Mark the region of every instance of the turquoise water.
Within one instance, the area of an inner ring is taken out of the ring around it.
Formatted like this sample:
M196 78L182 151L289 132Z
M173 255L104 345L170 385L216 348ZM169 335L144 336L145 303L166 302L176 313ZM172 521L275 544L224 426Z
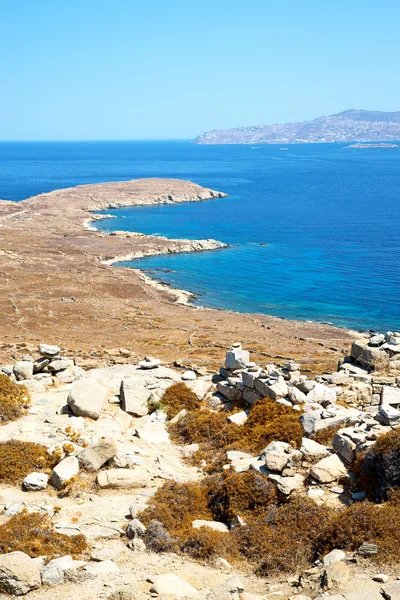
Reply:
M229 249L212 252L154 257L133 262L131 266L146 269L162 280L199 294L196 304L247 312L259 312L287 318L322 321L359 329L400 329L400 149L349 149L337 144L295 145L281 151L278 146L198 146L183 142L131 142L0 144L0 198L17 200L44 191L78 184L143 177L175 177L190 180L229 193L228 198L198 203L122 209L113 212L118 218L102 222L102 227L111 230L123 229L183 238L214 238L231 244Z

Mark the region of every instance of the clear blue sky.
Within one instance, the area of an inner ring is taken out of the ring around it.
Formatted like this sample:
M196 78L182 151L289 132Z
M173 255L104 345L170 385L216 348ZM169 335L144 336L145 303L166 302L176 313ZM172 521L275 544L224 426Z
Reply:
M349 108L364 108L380 110L400 110L400 82L399 71L400 49L400 1L394 0L202 0L1 0L0 13L0 140L189 138L208 129L309 119Z

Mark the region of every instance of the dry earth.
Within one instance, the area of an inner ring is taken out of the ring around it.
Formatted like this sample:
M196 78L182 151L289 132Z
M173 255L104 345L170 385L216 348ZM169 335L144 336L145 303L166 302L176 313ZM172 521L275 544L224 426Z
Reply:
M49 343L63 343L65 350L90 362L90 352L96 351L93 364L118 361L122 358L117 348L127 348L131 356L153 354L170 363L174 360L211 368L221 363L225 350L234 340L241 340L259 362L292 358L315 371L335 369L338 359L345 354L355 336L353 332L314 323L290 321L271 317L197 308L177 303L177 294L160 285L150 285L139 271L104 264L117 257L136 256L170 252L195 251L219 247L218 242L206 241L201 243L125 233L109 235L90 228L91 211L102 210L112 207L216 199L225 195L185 181L158 179L144 179L133 181L80 186L39 195L18 203L0 200L0 306L2 314L0 360L4 362L44 340Z

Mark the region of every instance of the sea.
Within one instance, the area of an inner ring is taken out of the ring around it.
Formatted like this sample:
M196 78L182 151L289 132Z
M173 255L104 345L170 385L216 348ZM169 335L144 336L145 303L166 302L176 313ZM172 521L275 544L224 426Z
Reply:
M149 177L160 177L186 179L227 193L229 197L197 203L127 208L106 211L116 217L101 222L100 227L109 231L121 229L171 237L197 239L213 238L228 243L230 248L203 253L157 256L118 265L141 268L163 282L196 293L193 304L248 313L262 313L282 318L332 323L336 326L375 331L400 330L400 148L349 148L347 144L256 145L194 145L188 140L171 141L41 142L0 142L0 198L17 201L44 192L77 185Z

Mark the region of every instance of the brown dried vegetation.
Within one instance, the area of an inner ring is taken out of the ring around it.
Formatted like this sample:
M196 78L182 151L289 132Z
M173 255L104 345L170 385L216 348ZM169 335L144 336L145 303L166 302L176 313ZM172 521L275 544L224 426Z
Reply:
M14 440L0 443L0 483L6 483L13 484L17 483L21 484L23 479L30 473L34 471L39 472L47 472L55 466L56 461L54 457L48 454L46 447L39 444Z
M79 557L87 551L88 547L86 539L84 535L78 535L70 537L56 532L53 528L50 518L44 514L23 512L10 518L8 522L0 526L0 554L16 551L21 551L33 558L45 555L47 560L60 556L71 555L75 558Z
M310 436L311 439L327 447L332 448L333 446L333 439L335 435L344 425L334 425L336 426L331 426L323 429L315 433L314 435Z
M28 390L24 386L20 386L10 380L9 377L4 374L0 374L0 424L11 420L15 420L23 416L30 403L30 398Z
M184 409L189 410L195 410L199 408L201 404L195 393L191 390L183 383L176 383L168 388L164 393L161 402L166 408L166 412L169 419L171 419Z
M387 500L391 492L400 488L400 429L390 431L386 434L381 436L376 442L363 456L358 465L359 476L362 486L371 500L379 502Z

